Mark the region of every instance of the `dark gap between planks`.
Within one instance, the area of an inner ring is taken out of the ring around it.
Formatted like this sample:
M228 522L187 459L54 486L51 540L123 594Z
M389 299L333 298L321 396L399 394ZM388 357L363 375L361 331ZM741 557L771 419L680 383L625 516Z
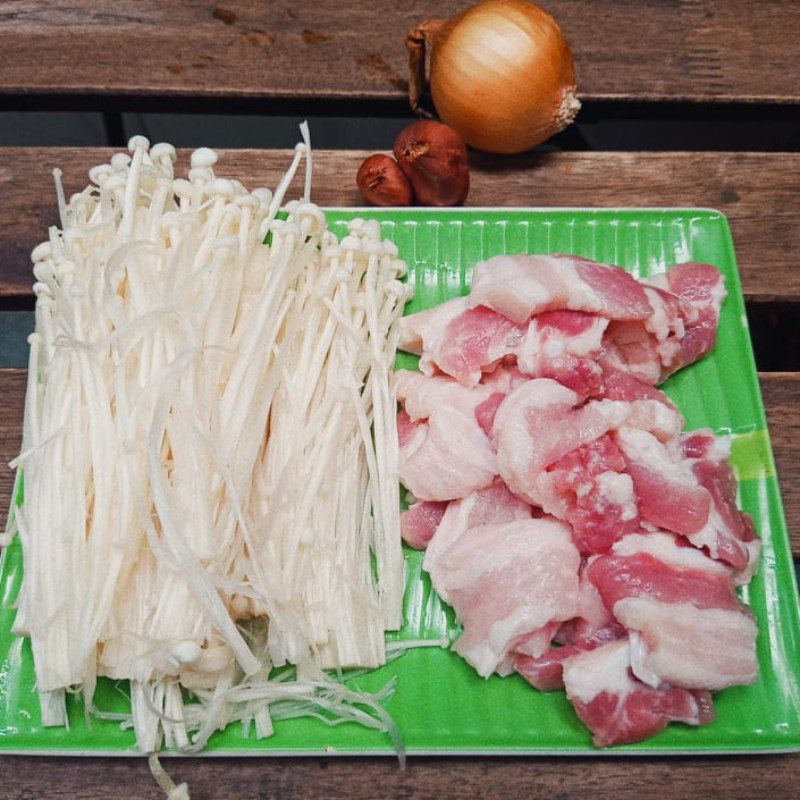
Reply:
M384 149L389 146L397 131L413 117L405 102L385 99L275 98L211 98L68 95L0 95L0 144L22 146L43 145L124 146L129 136L140 132L158 139L168 138L177 146L259 147L266 148L293 146L296 138L296 124L305 117L311 121L316 145L323 148ZM569 151L658 150L800 151L800 104L777 104L591 101L584 104L577 123L539 148Z

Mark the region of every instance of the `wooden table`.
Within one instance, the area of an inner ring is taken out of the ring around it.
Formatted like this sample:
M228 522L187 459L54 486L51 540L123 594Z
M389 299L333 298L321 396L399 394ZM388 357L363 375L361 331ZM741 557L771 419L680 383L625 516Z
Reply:
M399 10L386 0L367 3L296 0L266 4L257 1L108 3L83 0L48 2L0 2L0 108L185 109L238 108L269 113L290 108L310 113L371 114L404 108L405 57L400 34L424 16L445 15L462 4L411 2ZM605 0L547 0L570 39L578 63L581 95L589 112L606 102L667 108L678 102L705 109L746 103L773 113L780 104L797 114L800 92L795 76L800 53L800 5L789 0L729 0ZM724 153L559 152L530 154L503 160L474 154L470 204L560 206L711 206L729 215L752 323L796 318L800 302L800 206L800 153ZM603 757L575 759L413 759L403 773L392 759L197 759L172 763L176 779L190 780L194 798L416 798L485 797L636 798L656 793L663 797L794 797L800 780L800 756L762 756L729 758L625 759ZM29 252L56 220L50 169L62 166L68 191L84 185L86 168L109 158L107 150L6 148L0 154L0 310L31 308ZM157 797L147 766L139 760L0 757L0 797L53 798ZM800 467L792 447L800 434L800 373L790 371L789 347L760 375L795 556L800 555ZM316 151L314 198L321 204L358 205L354 174L365 152ZM25 372L20 369L0 370L0 461L4 464L19 450ZM251 184L272 184L287 160L287 152L242 150L223 153L225 172ZM0 506L8 505L12 477L0 466Z

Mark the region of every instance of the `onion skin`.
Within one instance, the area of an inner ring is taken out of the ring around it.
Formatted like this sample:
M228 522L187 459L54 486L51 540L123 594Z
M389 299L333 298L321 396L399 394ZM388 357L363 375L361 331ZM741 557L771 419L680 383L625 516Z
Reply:
M422 120L406 126L398 135L394 144L394 156L411 183L417 202L422 205L439 206L451 206L464 204L469 191L469 169L466 146L456 131L444 124L430 120Z
M413 201L413 193L411 184L403 171L394 159L384 154L376 154L365 159L358 171L356 180L359 190L368 203L379 206L404 206L411 205Z
M433 102L441 119L456 130L471 147L497 153L517 153L530 149L572 123L580 105L575 95L575 77L572 53L555 20L546 12L526 0L485 0L447 21L431 20L410 33L407 42L411 55L410 64L420 64L412 49L421 37L430 47L430 83Z

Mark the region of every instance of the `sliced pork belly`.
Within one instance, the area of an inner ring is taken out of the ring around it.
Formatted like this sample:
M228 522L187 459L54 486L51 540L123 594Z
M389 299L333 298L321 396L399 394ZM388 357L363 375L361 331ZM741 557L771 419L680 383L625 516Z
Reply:
M714 346L721 304L725 296L723 277L714 266L698 263L687 263L674 266L664 274L654 277L644 289L654 313L644 321L616 321L609 324L604 340L605 357L615 366L646 382L657 384L680 368L694 362L709 352Z
M497 471L495 454L489 439L476 418L476 407L493 393L492 387L479 386L469 389L446 377L427 377L417 372L399 371L396 375L397 398L404 406L397 419L400 448L400 481L420 500L441 501L462 497L491 483Z
M456 298L433 308L403 318L400 323L400 335L399 348L421 354L420 368L423 373L432 375L438 370L454 378L466 386L474 386L480 381L482 373L492 371L500 361L516 352L526 329L487 307L467 308L467 298Z
M632 670L638 679L655 688L664 683L686 688L716 690L732 685L752 683L756 679L758 667L755 648L756 626L749 612L737 598L733 589L730 569L694 548L680 545L674 537L662 532L629 535L615 544L610 555L596 557L588 568L588 577L597 588L607 608L629 632Z
M536 255L518 254L494 257L475 265L469 302L471 306L484 306L492 309L518 324L527 323L530 318L545 311L566 310L590 312L615 320L643 320L653 313L643 288L633 277L620 268L569 255Z
M455 297L431 308L402 317L398 323L398 347L402 350L422 356L438 349L439 344L449 323L468 308L468 299L464 297Z
M538 657L521 654L516 648L513 664L513 669L535 688L544 692L554 691L564 688L563 675L563 668L567 660L581 653L594 648L599 644L582 647L575 645L567 645L552 647Z
M573 527L575 544L582 554L603 553L620 537L639 529L639 517L631 477L625 472L626 462L611 435L605 435L568 453L541 474L536 481L537 492L543 509L548 513L565 520Z
M450 322L445 331L438 350L431 352L431 357L441 371L453 377L464 385L473 386L479 382L483 372L491 371L503 358L515 354L524 333L524 328L513 323L505 317L486 307L479 306L465 311Z
M464 630L452 647L484 677L493 673L510 674L513 662L512 647L523 637L532 654L541 655L547 648L558 623L574 616L578 606L578 573L580 557L573 544L569 527L551 517L471 527L455 540L429 570L434 587L454 608Z
M632 479L641 518L651 525L684 535L694 546L705 550L712 558L724 561L740 573L739 582L745 582L753 572L759 553L759 543L755 538L751 516L736 508L736 483L729 461L729 440L715 436L709 429L684 435L681 441L667 436L663 442L643 425L639 428L624 425L614 434L627 462L627 470ZM627 422L636 422L632 416Z
M584 398L552 379L533 379L513 388L498 407L491 433L496 444L499 473L514 493L537 505L541 505L541 497L536 486L537 479L546 468L582 445L591 443L610 430L619 426L630 412L630 404L611 401L590 402L581 406Z
M649 399L632 401L588 400L551 379L533 379L513 388L501 402L494 418L492 437L496 446L499 473L513 492L548 512L577 524L579 537L585 536L585 552L600 552L630 527L636 516L631 480L626 474L626 463L613 441L605 439L596 444L604 435L625 425L644 427L665 439L674 438L680 429L681 418L671 405ZM605 530L600 516L606 512L609 529Z
M475 415L479 425L486 434L491 437L495 416L500 405L508 393L515 387L523 383L527 380L514 365L499 365L492 372L483 374L480 385L487 390L487 398L475 407Z
M726 294L723 277L717 268L709 264L697 262L689 262L674 266L664 274L652 280L652 283L670 291L680 299L684 309L688 306L692 311L684 313L685 334L680 338L680 355L671 365L672 372L699 359L713 349L716 339L720 310Z
M685 434L682 438L682 449L699 484L709 493L712 503L707 522L701 530L689 537L695 546L706 550L712 558L723 560L739 572L737 583L748 582L755 569L760 551L760 543L756 540L752 516L738 509L736 503L737 484L730 463L730 439L726 437L716 437L709 428Z
M625 631L617 622L606 606L597 588L589 578L589 567L597 557L591 557L581 567L579 583L579 597L578 612L575 618L565 623L558 632L556 637L559 642L566 645L583 645L590 641L606 642L624 637Z
M418 501L401 513L400 523L402 539L410 546L416 549L424 550L432 539L442 520L446 511L448 503L444 501Z
M656 734L665 728L670 721L677 721L692 725L705 724L715 719L710 693L666 686L655 688L646 685L631 675L628 641L620 640L578 655L566 661L563 671L563 678L568 698L580 718L592 732L595 745L602 747L635 742Z
M685 331L681 302L675 295L656 287L645 286L644 290L654 313L644 321L613 321L608 327L604 341L606 357L611 363L642 381L654 385L660 382L680 363L681 341Z
M722 609L740 612L744 609L735 593L731 580L731 570L723 564L713 560L695 548L684 544L668 533L655 531L644 534L630 534L615 544L610 554L591 559L587 568L587 575L591 583L595 586L607 609L616 616L615 606L619 601L630 597L654 599L673 604L690 603L701 609Z
M428 544L423 565L424 569L432 574L437 572L441 560L445 558L447 550L470 528L493 523L500 524L513 521L530 519L532 515L531 506L513 495L501 480L497 479L487 487L471 493L463 498L449 503L432 539ZM445 601L449 602L446 592L446 587L443 587L444 594L439 593Z
M520 372L527 376L552 378L580 394L588 396L597 393L602 383L602 370L597 360L602 346L603 335L609 320L598 315L577 311L548 311L540 314L531 320L524 338L517 352L517 362Z
M683 425L683 420L677 408L667 395L649 383L638 379L629 373L614 367L606 360L601 359L600 364L602 372L602 388L597 398L633 402L640 400L654 400L668 407L678 415L681 426Z
M560 646L552 647L537 658L527 655L517 647L514 669L536 688L542 691L551 691L563 688L563 667L566 660L580 653L626 637L626 631L607 610L598 591L588 578L586 563L580 571L579 585L578 608L576 617L564 623L555 634L554 639Z
M506 393L498 391L489 395L486 399L476 406L475 411L476 420L483 431L490 437L498 408L505 397Z
M641 518L653 526L689 536L702 530L707 523L711 507L711 495L698 482L689 464L683 456L677 440L663 442L649 431L623 425L616 432L617 442L627 462L627 470L632 479Z
M631 632L631 659L635 675L653 687L665 682L678 686L717 690L730 686L756 682L758 671L755 647L757 631L755 622L745 613L721 609L699 609L690 603L676 604L641 598L627 598L614 605L617 619Z

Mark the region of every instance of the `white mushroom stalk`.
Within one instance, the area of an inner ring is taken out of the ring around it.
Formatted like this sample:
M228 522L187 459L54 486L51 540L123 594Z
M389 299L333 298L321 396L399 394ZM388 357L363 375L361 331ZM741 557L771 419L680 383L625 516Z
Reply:
M272 719L310 713L330 721L355 720L390 733L394 730L377 697L354 693L322 671L327 668L374 667L386 662L385 632L401 627L404 578L399 528L398 451L389 378L395 356L396 325L408 296L402 262L375 222L354 221L342 242L328 229L324 213L309 201L311 166L307 129L289 168L274 193L215 176L216 152L203 148L193 153L187 179L174 177L175 149L134 136L126 152L89 171L91 185L66 201L58 173L56 179L61 223L33 253L37 328L32 336L23 443L17 466L24 474L24 503L14 514L25 561L14 631L31 639L44 725L66 725L65 693L80 690L90 715L97 676L131 680L131 722L141 750L198 749L219 728L236 719L260 737L272 734ZM304 158L307 164L303 198L286 202L286 195ZM273 665L297 664L297 678L274 678Z

